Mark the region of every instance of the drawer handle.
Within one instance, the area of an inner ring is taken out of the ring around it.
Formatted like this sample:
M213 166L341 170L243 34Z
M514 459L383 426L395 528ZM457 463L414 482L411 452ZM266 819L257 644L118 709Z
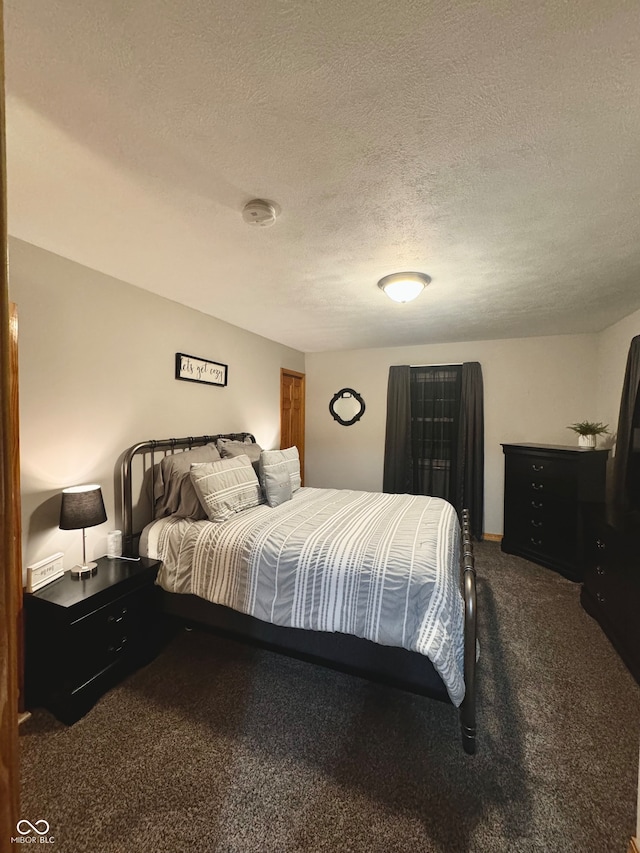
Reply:
M537 522L536 520L532 519L531 520L531 525L534 527L539 528L543 526L543 522L541 521Z
M533 537L531 537L530 540L531 543L538 546L542 545L542 539L537 539Z
M605 573L605 568L602 566L598 564L597 566L596 564L596 573L599 575L604 575Z
M544 465L541 464L541 465L532 464L531 468L532 466L533 471L538 472L543 471L544 469Z
M606 546L604 542L602 540L598 539L596 541L596 545L598 549L603 550L607 547Z
M598 592L596 594L596 598L598 602L598 603L602 604L606 603L606 598L602 593Z
M543 490L545 484L532 482L531 485L534 490L538 491Z
M537 501L532 500L531 502L531 506L535 509L540 509L544 506L542 501L535 502Z
M119 615L115 617L113 614L109 615L108 619L107 621L112 624L118 623L122 622L127 613L127 608L123 607Z
M120 646L111 645L108 647L108 651L114 654L118 654L122 652L127 642L127 638L123 637L120 641Z

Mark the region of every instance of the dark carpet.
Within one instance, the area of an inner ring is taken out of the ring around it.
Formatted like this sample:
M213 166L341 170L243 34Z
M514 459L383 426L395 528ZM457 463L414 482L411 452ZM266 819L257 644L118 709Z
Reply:
M200 850L221 853L430 853L501 853L505 851L560 853L623 853L635 830L640 690L597 625L579 606L579 586L542 567L505 555L491 542L477 545L481 657L479 665L479 750L473 758L462 753L456 711L450 706L200 632L181 632L155 661L105 696L85 718L68 729L40 710L22 727L22 818L49 821L57 853Z

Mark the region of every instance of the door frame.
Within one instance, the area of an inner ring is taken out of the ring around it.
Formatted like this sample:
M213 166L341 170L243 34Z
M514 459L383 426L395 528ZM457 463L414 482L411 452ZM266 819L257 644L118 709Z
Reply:
M304 483L305 455L305 444L306 414L305 409L306 387L306 374L292 369L285 368L281 368L280 387L280 430L281 442L280 440L281 449L285 449L282 442L283 428L283 380L284 376L290 376L302 380L301 418L302 422L302 447L298 448L300 456L300 469L302 486Z
M0 402L0 668L0 852L7 853L11 848L11 837L15 834L19 811L18 696L19 692L18 661L18 622L22 598L22 582L20 528L19 457L17 422L17 381L11 381L11 337L17 334L17 326L11 327L11 319L8 290L7 211L6 200L6 159L3 8L0 3Z

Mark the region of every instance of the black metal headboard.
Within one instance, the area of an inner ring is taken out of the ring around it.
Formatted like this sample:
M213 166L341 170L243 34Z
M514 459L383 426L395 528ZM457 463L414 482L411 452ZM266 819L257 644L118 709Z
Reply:
M125 452L122 463L122 474L121 478L123 493L123 551L125 555L132 556L136 550L135 542L144 525L138 531L134 531L133 508L133 466L135 457L142 457L142 468L152 470L155 463L155 454L162 458L177 451L187 452L193 448L215 442L219 439L228 439L238 441L244 441L248 439L255 443L255 437L249 433L242 433L207 435L194 437L174 438L155 440L150 440L134 445ZM153 499L151 499L151 512L153 512ZM145 524L151 521L151 517L145 520Z

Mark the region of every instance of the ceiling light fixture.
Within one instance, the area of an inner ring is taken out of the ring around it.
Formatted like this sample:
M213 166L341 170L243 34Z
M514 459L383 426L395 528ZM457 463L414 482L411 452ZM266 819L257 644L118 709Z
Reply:
M394 301L401 303L412 301L421 293L425 286L431 282L431 278L429 275L417 272L401 272L388 275L384 277L378 282L378 286Z

